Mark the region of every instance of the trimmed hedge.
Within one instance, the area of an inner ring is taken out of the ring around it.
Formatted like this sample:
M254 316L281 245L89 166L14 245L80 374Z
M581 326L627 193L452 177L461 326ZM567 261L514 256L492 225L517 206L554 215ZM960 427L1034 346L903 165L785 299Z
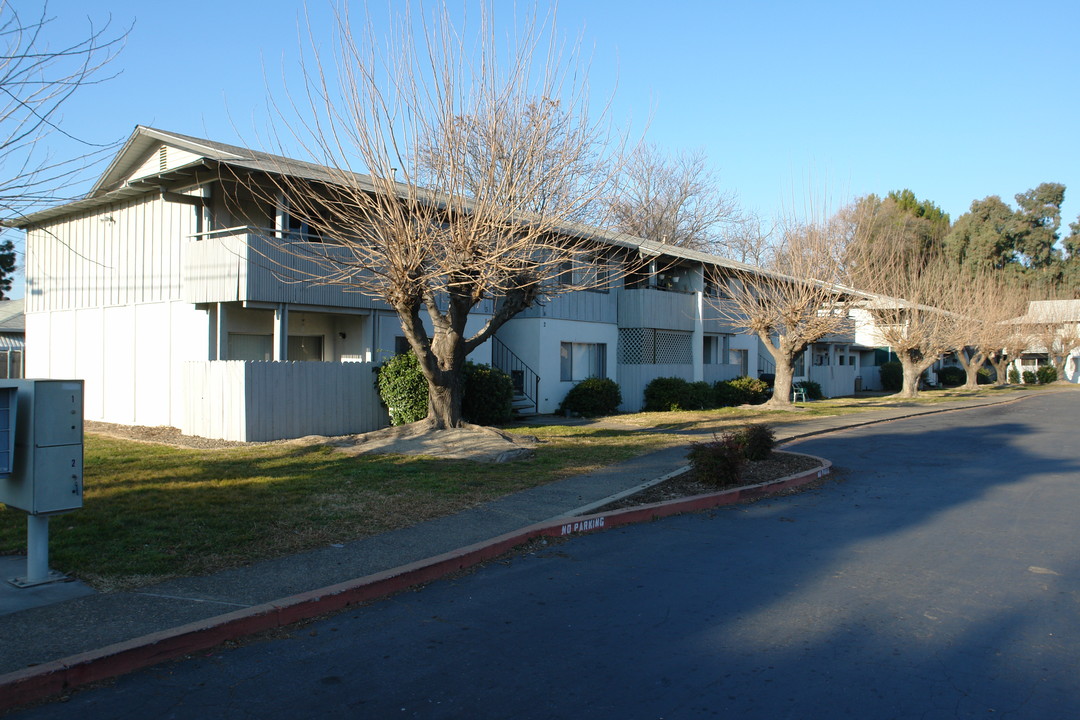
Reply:
M583 380L570 389L560 405L559 410L562 414L575 413L585 417L589 417L614 414L622 402L621 392L617 383L611 379L594 377Z
M763 380L746 376L742 376L729 380L716 383L714 390L718 399L723 398L724 402L718 402L718 406L752 404L761 404L767 401L769 396L769 385Z
M674 377L653 378L644 389L644 411L674 411L692 409L697 409L703 406L700 398L695 398L692 384L683 379ZM707 398L704 405L711 404Z
M898 392L902 389L903 383L903 369L902 364L898 361L891 361L879 365L880 378L883 389L887 391Z
M1045 365L1038 368L1035 374L1039 384L1049 384L1055 382L1057 379L1057 371L1055 367L1051 365Z
M951 366L942 367L937 373L940 384L947 387L955 387L965 384L966 380L966 374L962 367Z
M512 381L509 375L502 371L485 364L466 362L464 370L464 386L462 404L462 417L468 422L479 425L494 425L508 422L512 416L512 403L514 392Z
M419 361L414 353L410 351L389 359L378 369L377 383L381 399L388 408L392 425L402 425L424 419L428 412L428 388L426 379L420 369Z

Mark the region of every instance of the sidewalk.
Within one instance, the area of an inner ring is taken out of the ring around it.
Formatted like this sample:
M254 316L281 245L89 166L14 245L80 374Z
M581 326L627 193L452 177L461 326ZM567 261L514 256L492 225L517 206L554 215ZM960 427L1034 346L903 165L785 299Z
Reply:
M685 467L686 447L675 447L648 454L601 470L517 493L457 514L366 539L204 576L175 579L131 591L100 594L80 583L61 583L23 591L0 581L0 711L14 704L14 697L43 696L67 686L126 671L171 656L152 650L162 634L192 623L210 628L229 615L232 638L250 614L265 614L267 607L293 621L341 607L319 600L334 595L333 587L377 576L365 598L387 595L417 582L426 582L471 564L460 560L479 548L488 548L487 558L521 543L519 532L537 524L586 513L604 500ZM836 430L914 416L1011 402L1029 395L1010 393L1002 397L957 400L938 404L892 407L839 416L771 423L780 442ZM106 654L96 651L121 642L126 649L147 647L143 660L109 671ZM25 557L1 557L2 578L25 574ZM711 434L678 432L689 442ZM95 663L102 666L91 672L71 670ZM41 680L44 675L55 675L52 685ZM427 562L442 555L445 562ZM301 595L304 603L292 602Z

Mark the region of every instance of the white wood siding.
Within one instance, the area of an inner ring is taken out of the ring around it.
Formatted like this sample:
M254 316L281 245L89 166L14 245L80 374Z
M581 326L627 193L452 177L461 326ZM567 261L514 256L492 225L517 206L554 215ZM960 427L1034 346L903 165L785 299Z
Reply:
M617 306L616 291L603 292L579 291L553 298L523 311L516 317L525 318L547 318L592 322L617 323Z
M378 397L371 364L350 363L211 361L186 363L184 369L185 411L181 429L186 434L240 441L262 441L311 435L338 435L368 432L389 425L389 418Z
M655 364L625 365L619 364L618 369L618 382L621 391L623 402L619 409L626 412L639 412L644 404L644 390L647 384L654 379L662 377L679 377L691 383L694 379L694 366L690 364Z
M182 416L181 370L183 361L207 358L207 314L183 303L167 302L124 307L90 308L27 314L27 336L34 338L27 357L27 377L46 378L76 378L85 380L84 412L86 419L125 424L178 426Z
M164 202L151 196L28 230L26 241L26 313L55 310L126 305L179 299L182 241L194 229L195 209L189 205Z
M618 325L622 328L649 328L673 330L694 331L698 315L696 294L673 292L651 289L622 289L617 292L618 300Z

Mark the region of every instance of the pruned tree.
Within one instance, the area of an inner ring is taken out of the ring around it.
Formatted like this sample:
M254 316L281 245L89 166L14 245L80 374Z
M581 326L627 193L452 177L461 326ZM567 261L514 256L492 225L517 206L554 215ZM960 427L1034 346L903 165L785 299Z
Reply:
M955 345L955 316L943 307L945 298L955 284L955 277L940 258L933 254L928 257L913 256L900 246L891 246L886 241L863 245L858 257L849 264L853 285L875 294L862 305L872 319L874 328L882 345L887 345L897 356L903 368L903 383L897 397L912 398L918 396L920 375Z
M1055 367L1058 382L1067 382L1066 367L1070 355L1080 350L1080 300L1065 299L1036 300L1029 304L1027 312L1019 321L1026 331L1029 351L1046 353L1048 361Z
M82 171L96 160L114 149L115 144L97 145L78 138L62 124L61 110L71 97L86 87L110 79L103 71L121 48L127 31L114 32L109 21L99 26L90 21L85 33L72 43L57 45L52 42L55 18L50 16L47 2L35 11L7 0L0 1L0 126L0 208L10 216L23 213L35 205L66 199L64 191L82 180ZM81 156L65 160L54 160L48 149L48 139L57 134L88 148ZM9 291L15 266L14 245L6 239L0 251L0 299Z
M607 263L610 247L590 240L589 230L572 223L588 215L599 198L606 197L609 177L620 168L621 137L612 139L606 111L591 113L586 72L574 47L564 48L554 29L554 18L529 17L505 44L499 43L490 5L484 3L477 26L455 26L445 6L424 18L411 18L407 8L395 17L389 40L368 21L355 26L346 6L338 11L333 59L322 48L323 37L312 31L312 47L304 53L305 93L279 112L291 131L290 143L302 145L316 166L306 174L284 165L264 198L286 197L290 210L325 243L284 234L277 239L280 251L303 258L309 281L342 285L386 302L396 313L430 387L428 423L435 429L461 426L462 374L466 357L518 313L543 298L612 282L614 271ZM466 331L469 315L485 302L493 304L478 330ZM354 164L362 165L368 174L353 173Z
M1009 385L1008 372L1009 365L1021 355L1028 343L1027 335L1022 325L1014 321L1025 313L1028 302L1028 293L1027 288L998 275L995 279L997 287L991 289L992 316L997 320L984 330L988 361L994 366L996 376L995 385Z
M1009 283L1000 273L985 270L972 272L950 263L946 272L954 279L951 286L943 288L937 306L950 311L943 317L951 330L952 339L951 350L965 372L964 389L973 390L978 388L978 372L987 362L996 358L1005 365L1001 358L1006 350L1016 352L1015 345L1010 345L1016 327L1008 323L1023 309L1022 293L1017 292L1015 283ZM999 384L1004 384L1000 377L999 371Z
M718 297L710 300L720 314L733 324L757 336L775 361L774 392L766 406L785 408L792 405L792 384L796 357L814 343L847 325L849 290L837 284L836 247L837 238L826 223L806 223L788 226L776 251L771 269L741 268L712 270L715 276L709 280L724 289Z
M618 186L609 200L610 222L619 231L652 241L708 252L723 254L724 239L728 232L745 230L740 225L741 217L734 194L722 189L718 177L710 168L704 151L699 150L667 155L654 145L642 143L628 158Z

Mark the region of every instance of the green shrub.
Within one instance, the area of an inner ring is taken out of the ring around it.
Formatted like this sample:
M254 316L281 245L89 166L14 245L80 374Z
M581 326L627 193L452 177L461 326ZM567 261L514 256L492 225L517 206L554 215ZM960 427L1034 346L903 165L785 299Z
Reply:
M610 379L593 377L582 381L572 387L560 405L560 413L575 413L582 416L588 417L614 414L622 401L620 388L616 382Z
M955 387L965 384L966 380L966 373L962 368L954 366L947 366L940 369L937 374L939 383L943 386L950 387Z
M745 394L740 390L731 385L731 381L717 381L713 387L714 403L716 407L727 407L745 404Z
M1049 384L1055 382L1057 379L1057 371L1055 367L1051 365L1045 365L1038 368L1036 372L1036 378L1040 384Z
M683 379L671 377L656 378L648 383L644 391L644 411L671 411L689 409L693 406L693 401L690 383Z
M389 410L391 424L398 425L410 423L426 418L428 410L428 387L426 379L420 369L419 362L415 354L411 351L388 359L378 371L377 380L380 397Z
M726 381L717 382L714 386L714 401L717 406L733 406L747 404L761 404L767 400L769 387L765 382L759 379L745 376Z
M1022 371L1022 377L1023 383L1033 385L1038 384L1038 379L1036 373L1033 371Z
M514 391L511 378L503 371L485 364L466 362L464 370L464 384L462 404L462 417L468 422L479 425L494 425L504 423L511 419Z
M820 384L815 381L806 380L794 383L793 387L798 388L805 388L806 392L806 396L808 400L821 400L824 396Z
M689 404L688 409L710 409L716 407L715 396L712 385L705 381L697 381L689 384L687 400Z
M687 457L697 478L701 482L723 487L738 485L741 481L743 469L747 461L742 438L736 433L727 432L709 442L699 443L693 442Z
M984 367L979 369L976 376L977 384L982 385L988 385L993 383L993 376L990 369Z
M751 461L757 461L766 459L771 456L775 445L775 432L766 424L752 424L743 429L740 434L746 458Z
M1014 367L1010 367L1007 374L1009 384L1020 384L1021 380L1020 372Z
M894 392L898 392L902 389L903 383L903 369L900 361L892 361L881 364L879 367L881 384L884 390Z

